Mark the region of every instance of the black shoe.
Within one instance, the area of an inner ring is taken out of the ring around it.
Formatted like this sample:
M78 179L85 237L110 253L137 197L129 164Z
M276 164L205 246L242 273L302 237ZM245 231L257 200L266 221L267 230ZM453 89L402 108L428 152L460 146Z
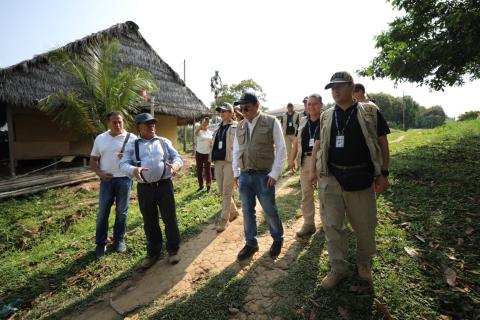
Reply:
M279 240L281 241L273 241L273 242L270 249L269 253L271 258L274 259L280 254L283 243L283 240Z
M104 257L106 250L106 246L104 245L97 245L95 251L95 258L98 260L102 259Z
M206 191L209 192L211 188L211 186L209 185L207 185Z
M197 193L198 192L202 191L204 187L202 186L201 186L197 189Z
M258 245L254 247L247 245L245 245L239 253L237 257L237 258L239 261L244 260L253 256L255 252L257 252L259 249Z

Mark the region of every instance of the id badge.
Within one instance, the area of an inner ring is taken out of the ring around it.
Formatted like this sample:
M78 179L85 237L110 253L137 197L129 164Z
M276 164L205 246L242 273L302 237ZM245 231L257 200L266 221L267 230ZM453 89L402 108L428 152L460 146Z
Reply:
M314 145L314 138L310 138L309 141L309 147L313 147Z
M220 149L220 151L223 147L223 141L219 141L218 145L218 149Z
M336 148L343 148L344 146L344 135L337 135L336 138Z
M293 123L289 122L288 125L290 127L294 126L293 125Z

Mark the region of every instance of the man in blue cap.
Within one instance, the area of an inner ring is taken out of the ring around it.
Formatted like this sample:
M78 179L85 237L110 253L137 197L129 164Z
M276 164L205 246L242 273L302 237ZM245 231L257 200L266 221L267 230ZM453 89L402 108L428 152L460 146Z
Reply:
M147 239L147 256L141 264L142 269L150 268L159 258L162 248L162 234L159 222L159 212L165 225L166 243L166 249L168 253L168 260L170 264L176 264L179 260L178 252L180 241L180 235L176 217L176 212L173 185L171 178L183 165L182 158L172 145L170 140L156 135L156 126L157 120L151 115L147 113L142 113L136 116L135 121L140 137L128 145L123 159L120 163L120 168L124 173L138 181L137 189L139 206L143 218L145 235Z
M259 112L259 102L254 92L245 92L241 98L234 103L239 106L244 118L237 126L233 147L232 166L235 180L239 188L244 219L244 229L246 244L237 257L239 261L249 258L258 250L256 217L255 210L256 198L258 198L265 214L270 233L273 239L269 254L274 259L280 254L283 242L283 228L275 201L275 185L283 168L286 157L286 147L280 123L275 117Z

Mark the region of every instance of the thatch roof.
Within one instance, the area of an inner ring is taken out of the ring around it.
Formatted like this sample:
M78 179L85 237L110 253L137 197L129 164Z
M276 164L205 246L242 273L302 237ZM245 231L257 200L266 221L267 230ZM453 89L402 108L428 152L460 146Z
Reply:
M174 70L160 58L138 31L139 27L133 21L127 21L68 44L64 48L71 53L82 53L87 46L94 40L98 40L105 37L119 39L119 62L126 67L140 67L150 72L157 81L159 92L153 95L156 101L156 111L162 114L177 116L181 123L210 113L208 109L198 97L186 86L184 82ZM68 75L60 72L48 61L47 57L50 51L7 68L0 70L0 105L9 104L15 106L34 107L37 101L54 92L72 90Z

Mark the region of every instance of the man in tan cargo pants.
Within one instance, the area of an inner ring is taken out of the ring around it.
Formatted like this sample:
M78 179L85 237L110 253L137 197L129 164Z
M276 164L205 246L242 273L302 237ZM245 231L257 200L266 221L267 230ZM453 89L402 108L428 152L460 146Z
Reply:
M299 237L307 237L316 232L315 221L314 189L309 180L310 177L311 163L313 161L312 152L314 141L319 139L319 121L320 113L323 107L322 98L319 94L312 94L307 99L307 108L308 116L304 117L300 120L296 142L293 145L291 155L288 160L289 162L289 170L294 170L296 162L300 165L300 179L302 195L301 206L302 213L304 220L302 227L295 233Z
M388 175L389 153L387 135L390 131L386 122L375 104L358 102L352 98L354 86L353 79L348 72L336 72L324 89L331 89L336 106L325 110L320 117L320 139L315 144L313 151L316 155L316 163L312 163L311 183L316 184L316 172L319 177L320 212L327 243L328 256L331 269L320 285L325 289L331 289L349 274L349 267L346 261L347 251L347 236L345 228L345 217L347 217L357 238L357 269L359 278L372 283L371 258L375 252L376 202L375 193L384 192L388 187Z

